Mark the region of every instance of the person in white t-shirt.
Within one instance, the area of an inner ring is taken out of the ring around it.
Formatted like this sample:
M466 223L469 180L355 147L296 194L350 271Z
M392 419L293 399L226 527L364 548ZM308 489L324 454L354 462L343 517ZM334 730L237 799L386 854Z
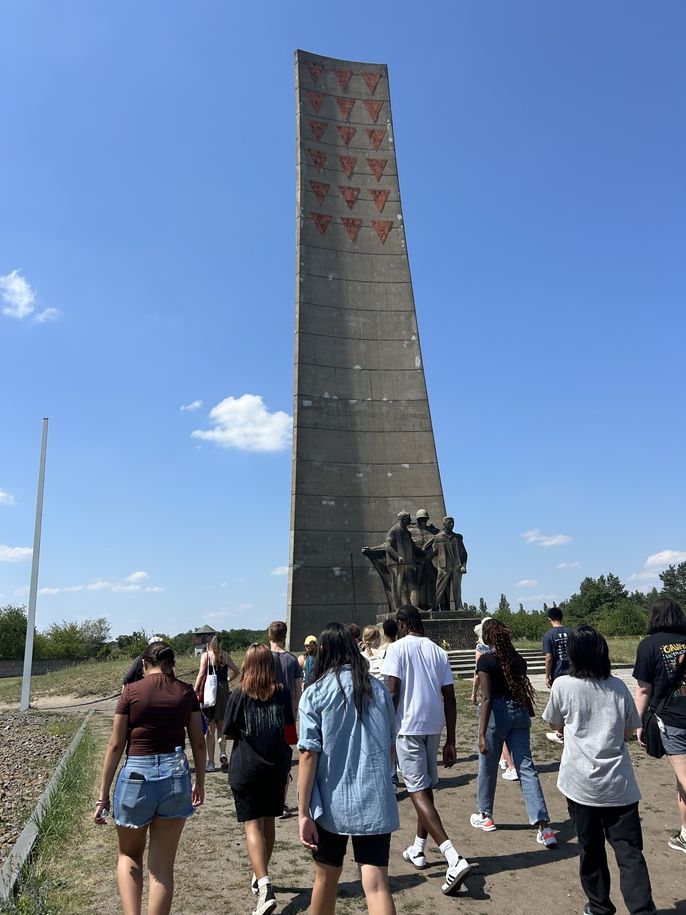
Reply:
M543 718L555 727L564 728L564 745L557 785L567 800L569 812L577 834L580 852L580 882L589 901L584 914L617 911L610 899L610 881L605 844L607 839L614 851L620 873L620 888L628 911L633 915L656 912L647 867L642 851L642 834L638 806L640 792L625 742L641 723L629 688L618 678L612 676L607 642L592 626L581 626L568 633L567 652L570 664L568 675L555 679Z
M447 835L435 806L432 788L438 783L437 758L442 730L446 727L446 740L443 750L443 765L452 768L456 759L455 739L456 705L453 678L447 653L424 635L421 617L416 607L402 606L396 616L400 638L389 645L382 666L382 675L388 678L388 686L395 706L398 731L396 746L399 765L417 815L417 829L414 843L403 852L403 858L420 870L426 867L425 849L428 835L432 837L446 858L448 866L441 892L450 896L457 891L471 870L471 865L460 855Z

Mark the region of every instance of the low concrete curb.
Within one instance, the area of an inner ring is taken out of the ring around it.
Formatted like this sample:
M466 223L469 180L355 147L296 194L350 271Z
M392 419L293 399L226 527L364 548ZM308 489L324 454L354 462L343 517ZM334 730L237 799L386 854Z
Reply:
M0 904L8 901L13 893L16 882L33 849L38 833L40 823L50 804L59 780L69 760L81 741L86 725L93 713L92 708L88 713L59 762L50 780L4 864L0 876Z

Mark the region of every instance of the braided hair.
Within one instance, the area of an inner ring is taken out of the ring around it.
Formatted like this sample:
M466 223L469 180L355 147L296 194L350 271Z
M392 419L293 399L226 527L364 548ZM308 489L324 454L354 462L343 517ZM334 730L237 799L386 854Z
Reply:
M535 693L526 672L526 663L524 659L514 648L511 641L510 630L499 621L495 619L489 619L483 623L482 635L483 641L493 649L500 662L501 668L513 700L522 707L532 710L535 703Z

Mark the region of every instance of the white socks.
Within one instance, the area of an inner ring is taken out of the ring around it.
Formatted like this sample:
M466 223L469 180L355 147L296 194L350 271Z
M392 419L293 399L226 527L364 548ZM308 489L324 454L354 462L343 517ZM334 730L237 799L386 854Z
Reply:
M681 831L681 836L684 841L686 841L686 827L682 826Z
M420 854L424 854L427 842L427 838L422 838L415 836L413 847L413 851L415 856Z
M458 865L459 857L457 850L455 849L451 840L448 839L440 845L439 849L447 859L449 868Z
M271 883L270 878L268 875L259 879L257 882L258 889Z

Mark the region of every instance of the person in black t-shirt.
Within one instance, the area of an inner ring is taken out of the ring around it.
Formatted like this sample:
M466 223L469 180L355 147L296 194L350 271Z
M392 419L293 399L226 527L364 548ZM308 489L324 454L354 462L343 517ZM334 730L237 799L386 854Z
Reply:
M567 654L567 642L570 631L562 622L564 613L557 607L551 607L548 612L548 617L551 627L543 636L542 645L542 651L545 656L546 674L546 686L550 689L554 680L558 677L567 674L569 669L569 662ZM564 741L563 731L546 732L546 737L552 742L562 745Z
M265 915L273 910L277 905L268 872L268 866L275 839L275 818L282 814L284 794L292 757L291 745L297 741L290 691L276 681L274 655L267 645L253 644L248 649L243 663L240 687L230 695L223 726L223 733L234 741L229 764L229 784L232 789L238 821L244 824L248 854L253 869L252 892L258 896L256 910Z
M681 820L681 831L669 839L667 844L674 849L686 853L686 618L678 603L663 595L652 604L647 637L639 643L633 675L637 682L635 701L639 714L643 720L648 707L656 708L665 696L669 697L660 714L660 733L665 752L677 778L678 804ZM637 740L644 746L643 726L637 729Z

